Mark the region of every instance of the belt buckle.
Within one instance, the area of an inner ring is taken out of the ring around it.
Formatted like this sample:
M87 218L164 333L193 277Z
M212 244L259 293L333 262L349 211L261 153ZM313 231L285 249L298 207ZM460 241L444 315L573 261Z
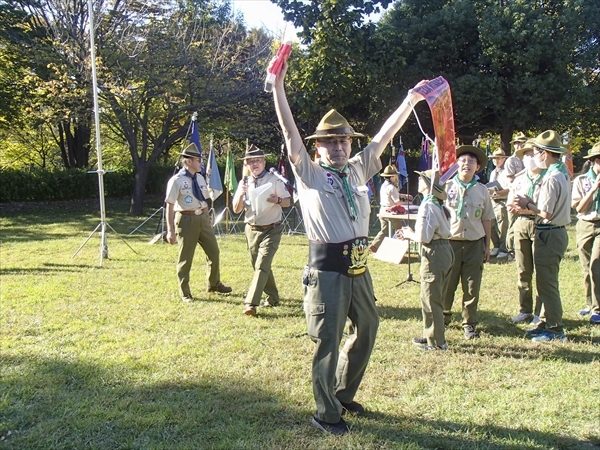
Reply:
M202 209L198 209L194 211L194 214L197 215L201 215L202 213Z

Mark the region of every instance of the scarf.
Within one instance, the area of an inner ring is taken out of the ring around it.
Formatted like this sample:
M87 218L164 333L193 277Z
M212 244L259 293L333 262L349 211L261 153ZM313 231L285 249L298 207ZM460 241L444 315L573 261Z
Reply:
M262 179L267 173L266 168L262 173L257 176L251 175L255 185L256 186L258 182L258 180Z
M348 164L341 170L335 168L327 165L321 161L319 163L321 167L330 172L336 173L341 180L348 201L350 212L350 217L352 221L357 221L358 217L356 206L354 200L347 178L347 174Z
M570 176L566 166L563 162L559 162L552 164L547 170L547 174L549 174L555 171L558 171L564 174L568 181L570 178Z
M455 181L456 181L459 187L459 202L457 208L457 218L462 218L462 215L464 206L464 202L466 194L466 191L477 183L477 179L475 176L469 183L465 184L457 177L455 177Z
M546 173L546 169L543 169L536 177L532 179L529 174L529 171L526 172L526 178L528 182L528 187L527 196L533 199L534 192L535 188L535 185L538 184Z
M434 194L429 193L424 197L423 202L430 200L433 203L439 207L442 208L442 206L438 198L433 195Z
M193 175L185 168L181 168L178 174L181 175L188 177L192 179L192 190L194 197L196 197L199 201L204 202L206 201L202 193L199 185L196 178L198 174L199 173L197 173Z
M598 213L600 213L600 190L599 191L598 189L594 195L594 210ZM593 171L593 167L590 167L586 175L592 182L593 183L595 183L597 176L595 172Z

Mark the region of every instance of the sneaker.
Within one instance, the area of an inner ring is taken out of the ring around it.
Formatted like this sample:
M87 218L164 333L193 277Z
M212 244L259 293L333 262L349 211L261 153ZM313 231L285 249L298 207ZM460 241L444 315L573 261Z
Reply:
M465 339L470 340L474 339L479 337L479 333L476 331L476 327L473 325L465 325L464 327L463 325Z
M530 336L536 336L540 335L545 332L545 328L544 326L540 327L538 325L538 327L524 331Z
M594 324L600 324L600 313L595 313L590 316L590 322Z
M515 261L515 255L513 253L509 253L507 257L507 261L510 262Z
M353 415L360 416L364 414L365 410L363 406L357 402L353 401L349 403L340 402L343 408L342 415L346 413Z
M534 317L534 315L529 313L525 313L521 312L510 320L514 323L531 322L531 321Z
M530 325L536 325L540 323L541 321L539 315L534 315L530 323Z
M256 316L257 314L256 306L251 304L245 304L243 312L243 314L251 316Z
M440 346L433 346L426 344L418 346L419 349L425 351L444 351L448 350L448 347L446 342Z
M182 301L185 303L190 303L194 302L194 298L190 295L186 295L182 296Z
M427 339L422 337L417 337L412 339L412 343L416 345L426 345L427 343Z
M490 252L490 256L493 257L497 256L500 250L501 249L494 247L496 248L493 248Z
M567 341L567 337L563 332L555 333L548 331L544 330L539 334L533 337L532 340L534 342L547 342L551 341L556 340L563 342Z
M219 282L216 286L208 286L207 288L207 292L209 292L228 293L232 292L232 288L223 284L224 283Z
M501 258L505 258L509 256L509 253L500 251L498 252L496 257L499 259Z
M329 423L321 420L314 414L312 420L311 425L325 433L336 435L344 435L350 432L350 430L346 422L342 418L336 423Z
M586 316L590 314L591 312L591 308L587 307L583 309L581 309L578 313L578 315L582 316Z

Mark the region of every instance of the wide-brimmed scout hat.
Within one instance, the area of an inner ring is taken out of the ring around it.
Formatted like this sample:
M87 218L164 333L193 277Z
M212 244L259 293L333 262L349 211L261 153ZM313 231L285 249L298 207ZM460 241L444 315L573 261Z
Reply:
M495 159L506 158L508 157L504 152L501 148L494 150L494 151L490 157L490 159Z
M190 157L201 158L201 155L197 147L194 143L190 143L187 147L184 148L180 154L182 156L186 157Z
M322 139L336 137L364 137L364 134L356 133L345 118L334 109L332 109L322 118L316 129L315 134L305 138L306 140L313 139Z
M536 147L546 151L559 154L563 154L567 152L567 148L565 148L562 144L560 137L556 131L552 130L547 130L537 136L534 140L533 145Z
M528 138L524 133L520 132L519 132L514 139L509 142L514 143L524 143L526 142Z
M586 159L589 159L597 157L600 157L600 142L598 142L588 151L588 155L583 157Z
M387 165L384 170L380 175L382 177L388 177L397 176L400 174L399 173L393 165Z
M527 139L527 140L523 146L523 147L518 150L515 151L514 155L518 158L522 160L525 152L529 151L533 151L533 144L535 140L536 139L530 138L532 139Z
M470 145L460 145L456 150L456 159L460 156L465 153L470 153L476 156L479 162L480 168L485 168L488 162L488 158L484 151L477 147Z
M428 170L426 171L415 171L423 180L429 188L432 195L441 200L446 200L447 196L444 185L440 184L439 177L439 171Z
M260 149L253 144L251 144L249 148L246 151L242 159L243 160L245 160L253 158L263 158L269 155L264 153L263 150Z

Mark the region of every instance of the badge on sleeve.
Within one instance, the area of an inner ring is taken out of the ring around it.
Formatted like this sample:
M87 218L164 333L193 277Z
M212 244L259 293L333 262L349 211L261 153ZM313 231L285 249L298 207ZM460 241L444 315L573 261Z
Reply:
M193 199L191 195L190 197L189 195L185 197L184 200L187 203L192 203Z
M475 218L479 218L481 216L482 212L482 210L480 209L476 209L475 212Z

